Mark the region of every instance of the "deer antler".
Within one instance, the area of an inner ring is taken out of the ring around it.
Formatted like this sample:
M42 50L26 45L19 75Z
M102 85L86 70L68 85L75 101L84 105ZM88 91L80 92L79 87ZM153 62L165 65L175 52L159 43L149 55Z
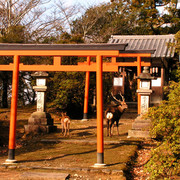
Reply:
M122 98L123 101L125 101L125 99L123 95L122 96L121 92L120 90L119 94Z
M115 101L116 99L116 101L121 103L123 101L118 100L113 94L111 91L111 94L114 99Z

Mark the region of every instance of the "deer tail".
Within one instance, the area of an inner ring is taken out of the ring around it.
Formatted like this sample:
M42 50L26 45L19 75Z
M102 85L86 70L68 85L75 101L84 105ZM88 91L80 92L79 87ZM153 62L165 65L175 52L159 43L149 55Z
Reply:
M113 117L113 113L112 112L108 112L106 115L107 120L108 119L112 119Z

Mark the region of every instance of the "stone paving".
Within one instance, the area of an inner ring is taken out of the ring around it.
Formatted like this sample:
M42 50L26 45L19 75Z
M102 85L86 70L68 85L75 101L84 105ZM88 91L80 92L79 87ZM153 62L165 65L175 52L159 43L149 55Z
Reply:
M63 180L68 179L69 175L70 174L64 173L52 173L36 172L24 172L24 173L20 175L19 179L22 180L30 179L33 180Z
M121 170L120 170L112 169L114 170L106 169L106 167L102 168L98 168L98 169L92 167L91 169L91 167L87 168L71 167L53 167L37 166L28 166L15 164L13 165L0 165L0 169L6 168L7 169L13 169L30 170L40 169L43 170L41 169L47 170L51 170L66 171L73 172L73 171L80 172L84 172L86 173L90 172L95 173L93 172L98 173L110 174L119 175L123 175L123 171Z
M107 179L111 180L112 179L125 180L124 174L122 170L118 170L114 169L112 170L104 168L97 168L99 169L93 168L75 168L63 167L65 168L59 167L53 167L33 166L26 166L15 164L13 165L0 165L0 171L6 170L6 175L4 172L3 176L0 176L0 180L50 180L72 180L76 179L85 180L93 180L97 179L100 180ZM15 176L11 175L12 170L17 170L13 172ZM46 169L46 172L40 172L44 170L45 171ZM100 176L99 177L99 178L96 177ZM55 171L57 172L52 172Z

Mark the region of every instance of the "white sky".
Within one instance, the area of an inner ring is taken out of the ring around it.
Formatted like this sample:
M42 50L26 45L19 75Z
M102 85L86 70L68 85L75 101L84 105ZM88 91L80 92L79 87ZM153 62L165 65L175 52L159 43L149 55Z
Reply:
M107 3L111 1L109 0L88 0L90 1L86 0L66 0L66 3L71 4L80 4L84 6L86 8L87 8L93 5L97 5L103 3Z
M92 6L93 5L97 5L103 3L107 3L111 1L109 0L88 0L90 1L84 0L67 0L65 1L69 4L78 4L78 3L85 6L86 8ZM178 8L180 8L180 0L178 0Z

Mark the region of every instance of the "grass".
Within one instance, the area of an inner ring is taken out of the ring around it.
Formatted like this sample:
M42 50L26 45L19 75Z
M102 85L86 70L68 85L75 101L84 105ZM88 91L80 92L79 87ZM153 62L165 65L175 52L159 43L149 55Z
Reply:
M32 141L23 147L16 149L16 159L20 164L28 166L37 166L60 167L83 167L87 168L93 165L96 161L96 156L97 152L95 144L82 144L76 143L78 144L66 143L44 143L36 141ZM105 161L109 169L114 169L123 170L126 168L126 164L134 154L137 148L137 145L105 145L104 151ZM3 155L0 160L4 161L7 157Z
M96 163L97 153L97 149L96 144L82 143L77 143L76 140L96 141L96 119L92 119L84 122L80 120L71 120L71 126L70 137L64 137L61 133L61 128L59 118L55 113L51 113L54 120L54 125L57 125L58 131L50 134L34 136L24 136L24 125L28 123L28 119L30 115L34 110L34 107L31 108L18 109L17 124L17 140L16 159L19 161L18 165L35 166L58 167L82 167L87 168L91 166ZM106 168L111 169L126 170L126 165L131 159L134 155L138 147L138 143L142 140L140 139L127 138L127 133L130 128L131 130L132 119L127 119L125 115L120 121L119 126L120 136L116 136L116 127L115 129L114 136L110 137L106 137L106 126L104 123L104 141L108 142L113 141L121 142L118 144L104 144L104 160L106 164ZM9 110L0 110L0 122L1 126L0 137L6 139L3 143L7 145L8 139ZM7 151L0 154L0 163L4 163L7 158ZM52 139L57 140L54 142L41 142L42 139ZM71 142L63 142L63 140L71 140ZM1 147L1 149L6 148L7 150L7 146L5 147Z

